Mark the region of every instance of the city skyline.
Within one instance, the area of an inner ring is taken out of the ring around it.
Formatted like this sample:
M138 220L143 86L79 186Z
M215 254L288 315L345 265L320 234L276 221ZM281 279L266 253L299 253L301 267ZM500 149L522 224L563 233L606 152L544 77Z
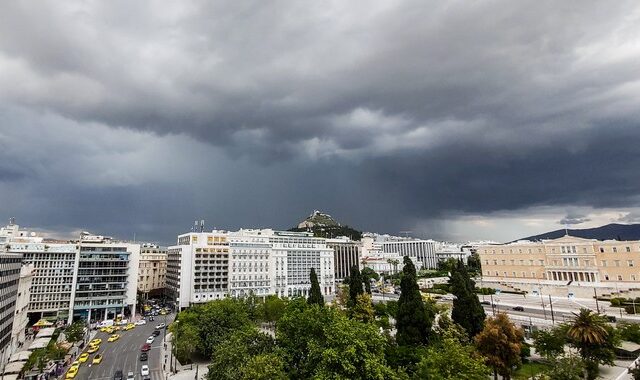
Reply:
M395 234L409 230L417 237L456 241L480 239L506 241L564 227L587 228L614 222L640 222L638 127L640 9L635 2L566 4L549 12L550 3L517 4L503 1L474 4L401 1L392 3L246 4L220 2L215 4L99 3L61 4L47 1L34 8L24 4L4 4L0 19L0 183L4 218L15 216L19 224L68 238L83 229L120 238L169 243L177 234L187 232L194 220L205 219L208 228L290 228L316 208L359 230Z

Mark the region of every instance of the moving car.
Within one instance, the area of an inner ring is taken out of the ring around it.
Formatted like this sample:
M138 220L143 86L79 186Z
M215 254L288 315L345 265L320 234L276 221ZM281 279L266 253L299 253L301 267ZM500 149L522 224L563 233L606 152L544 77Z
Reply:
M103 358L103 355L99 354L98 354L93 358L92 363L93 364L100 364Z
M123 380L123 374L122 370L118 370L114 373L113 380Z
M109 342L113 342L117 341L120 337L120 335L116 334L112 334L114 335L111 335L108 339Z
M524 307L520 306L516 306L512 308L514 311L524 311Z
M142 352L140 355L140 361L146 361L148 360L148 356L147 352Z
M89 353L89 354L97 352L99 350L99 346L97 345L89 345L89 350L88 348L87 353Z
M156 337L160 335L160 331L158 330L154 330L152 334L152 335Z
M150 336L146 341L146 343L150 344L154 342L155 338L154 336Z
M135 324L131 323L127 324L123 329L123 330L127 331L132 329L135 328Z
M86 362L89 358L89 353L83 353L78 357L78 361L82 363Z
M141 347L141 351L144 352L149 351L151 349L151 345L147 343L146 343Z
M142 319L142 320L137 321L136 320L135 325L142 325L146 324L146 320Z
M156 325L156 329L162 329L166 327L167 326L163 323Z
M149 369L148 365L143 365L141 368L141 375L144 376L148 376L149 374Z
M89 344L92 345L100 345L102 341L102 339L98 338L91 340Z
M127 376L127 380L135 380L135 376L133 372L128 372Z
M74 379L76 376L78 372L78 367L76 367L72 366L67 372L65 378L68 379Z

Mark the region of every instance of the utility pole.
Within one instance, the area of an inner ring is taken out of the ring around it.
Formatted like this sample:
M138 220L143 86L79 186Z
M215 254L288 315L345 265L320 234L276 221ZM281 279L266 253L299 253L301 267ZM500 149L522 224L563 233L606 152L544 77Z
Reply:
M596 305L598 315L600 312L598 300L597 292L595 286L594 287L594 293Z
M551 310L552 325L555 324L553 308L551 297L551 295L549 295L549 302Z

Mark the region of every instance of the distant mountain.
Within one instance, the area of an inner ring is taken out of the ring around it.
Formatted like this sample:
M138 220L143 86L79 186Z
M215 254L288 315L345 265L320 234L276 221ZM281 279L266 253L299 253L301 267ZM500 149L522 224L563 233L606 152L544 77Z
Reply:
M328 214L323 213L317 210L315 210L312 214L299 223L297 227L292 228L288 231L306 232L314 232L314 236L329 238L334 238L340 236L345 236L349 237L353 240L361 240L362 232L354 229L346 225L342 225L334 219Z
M617 224L613 223L599 227L584 229L561 229L521 239L522 240L528 240L537 241L545 239L555 239L566 235L567 231L570 236L592 239L603 240L640 240L640 224Z

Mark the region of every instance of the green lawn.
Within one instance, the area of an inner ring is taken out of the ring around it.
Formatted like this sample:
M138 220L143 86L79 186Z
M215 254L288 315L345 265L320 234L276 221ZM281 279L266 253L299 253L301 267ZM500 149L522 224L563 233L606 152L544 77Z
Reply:
M515 372L513 378L515 380L522 380L529 379L533 376L549 368L549 365L541 363L533 362L525 363L522 367Z

